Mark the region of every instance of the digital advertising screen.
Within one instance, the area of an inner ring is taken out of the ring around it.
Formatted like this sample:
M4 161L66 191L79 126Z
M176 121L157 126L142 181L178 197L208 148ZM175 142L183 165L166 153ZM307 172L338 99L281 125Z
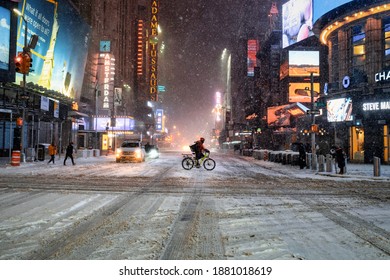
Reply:
M352 99L350 98L337 98L339 99L328 100L327 103L327 118L328 122L338 122L351 121L353 120L352 111Z
M282 23L283 49L291 45L307 38L315 34L313 32L313 0L290 0L282 6Z
M4 70L8 71L10 63L9 59L10 53L10 24L11 14L10 10L3 8L5 7L0 7L0 70Z
M296 77L301 77L310 76L312 72L314 76L318 76L320 71L319 64L319 51L289 51L289 76Z
M133 118L117 117L115 119L115 126L111 128L111 117L98 117L93 122L93 130L102 131L106 131L108 126L108 130L119 131L117 130L126 131L130 131L134 130L135 122Z
M156 131L160 131L159 132L163 131L163 125L164 127L163 118L164 112L163 114L163 109L156 109L155 118L155 127Z
M313 19L313 23L315 23L318 19L319 18L328 12L342 5L352 1L353 0L314 0Z
M247 70L247 74L249 77L253 77L254 75L254 68L257 67L256 54L258 50L259 46L258 40L248 40L247 60L247 65L248 69Z
M289 102L293 102L310 103L311 101L311 83L290 83L289 86ZM313 97L314 102L318 99L319 95L320 85L319 83L313 83Z
M290 121L291 115L285 105L281 105L283 106L268 107L267 110L267 123L269 127L275 127L288 126L290 125Z
M31 52L33 61L32 66L33 71L27 77L27 81L61 93L74 99L79 99L81 91L87 57L90 33L90 27L78 14L68 0L55 1L29 0L24 0L19 3L18 8L22 13L27 23L27 42L29 42L31 35L36 34L39 38L37 45ZM20 17L18 18L17 41L17 51L21 51L24 45L25 21ZM17 74L16 79L16 83L22 80L22 74Z

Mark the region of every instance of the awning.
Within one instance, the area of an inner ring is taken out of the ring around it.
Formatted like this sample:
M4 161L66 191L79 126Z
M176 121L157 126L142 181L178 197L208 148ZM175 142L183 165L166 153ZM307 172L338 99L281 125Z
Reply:
M76 111L69 111L68 114L69 117L80 118L90 117L89 116L89 115Z
M285 106L284 108L293 116L297 116L306 115L306 112L310 109L308 108L302 104L298 102L297 103L293 103Z

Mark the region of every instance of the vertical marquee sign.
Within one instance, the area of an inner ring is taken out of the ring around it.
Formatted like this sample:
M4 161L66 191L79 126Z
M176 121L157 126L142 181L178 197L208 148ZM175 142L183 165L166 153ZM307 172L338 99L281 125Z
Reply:
M157 64L158 56L157 58L158 50L157 52L158 46L158 23L159 1L157 0L151 0L151 9L150 32L150 37L149 41L150 45L149 51L150 59L149 68L150 66L149 73L149 86L150 100L157 101L157 96L158 92L157 87L158 84L157 79Z
M99 62L99 68L98 72L99 76L98 79L99 83L99 87L101 90L101 94L99 102L99 108L105 111L98 113L108 114L110 109L113 107L113 94L114 88L115 66L115 59L113 55L109 53L100 53Z

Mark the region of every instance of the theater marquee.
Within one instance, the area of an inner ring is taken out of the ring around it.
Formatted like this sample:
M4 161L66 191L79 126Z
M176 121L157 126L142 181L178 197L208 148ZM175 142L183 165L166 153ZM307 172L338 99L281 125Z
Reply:
M150 54L149 73L150 73L149 80L149 87L150 99L153 101L157 101L158 88L157 75L158 51L158 18L159 6L158 0L151 0L151 11L150 30L149 49L150 51L149 56Z

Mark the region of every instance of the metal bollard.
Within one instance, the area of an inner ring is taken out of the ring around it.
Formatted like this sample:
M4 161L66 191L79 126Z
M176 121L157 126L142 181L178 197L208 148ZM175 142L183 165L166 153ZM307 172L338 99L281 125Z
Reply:
M312 158L311 153L307 153L306 156L306 168L309 169L311 168L312 162Z
M373 158L374 168L374 177L378 177L381 176L381 163L380 158L376 157Z
M326 172L332 172L332 156L329 154L327 154L326 157Z
M320 172L324 172L325 170L325 157L323 155L319 155L318 158L318 171Z
M312 158L311 165L312 163L311 168L313 170L317 170L317 156L316 154L312 154Z

